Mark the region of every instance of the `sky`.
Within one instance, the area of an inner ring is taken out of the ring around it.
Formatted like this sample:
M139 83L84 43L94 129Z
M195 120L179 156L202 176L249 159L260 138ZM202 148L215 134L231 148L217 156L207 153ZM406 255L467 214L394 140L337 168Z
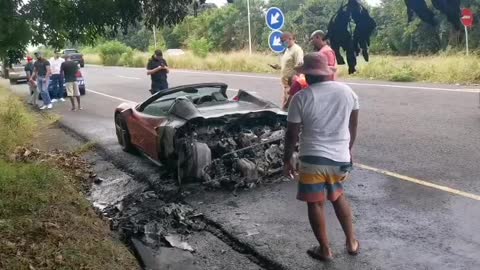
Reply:
M214 3L218 5L216 6L221 6L226 4L226 0L208 0L205 2ZM367 0L365 1L371 5L377 5L379 4L381 0Z

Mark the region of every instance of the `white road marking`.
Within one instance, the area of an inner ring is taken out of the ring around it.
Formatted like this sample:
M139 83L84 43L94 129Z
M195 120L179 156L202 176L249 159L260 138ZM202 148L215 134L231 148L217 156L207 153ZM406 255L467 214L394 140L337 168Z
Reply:
M91 89L87 89L87 91L92 93L106 97L117 100L124 102L134 103L138 103L137 102L129 100L114 96L106 94L101 92L95 91Z
M466 192L448 187L436 184L423 180L418 179L411 177L402 175L397 173L375 168L367 165L359 164L355 164L356 167L367 170L382 174L399 179L405 181L411 182L420 185L425 186L446 192L475 200L480 201L480 195L478 195Z
M366 86L373 86L382 87L393 88L414 89L423 90L444 91L457 92L478 93L480 92L480 89L464 89L460 88L456 89L444 88L426 87L416 86L404 86L400 85L380 84L375 84L361 83L345 82L349 85Z
M141 80L141 78L135 77L131 77L119 75L114 75L121 78L136 80Z

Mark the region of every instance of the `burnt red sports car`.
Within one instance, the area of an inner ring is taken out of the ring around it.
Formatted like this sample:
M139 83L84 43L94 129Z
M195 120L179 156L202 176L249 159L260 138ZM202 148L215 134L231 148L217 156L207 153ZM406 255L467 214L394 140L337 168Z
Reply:
M282 166L283 142L286 123L286 113L274 104L242 90L232 99L227 98L227 85L220 83L207 83L175 87L155 94L141 104L122 103L115 111L115 123L118 140L124 151L137 150L157 164L162 164L177 171L179 183L188 179L199 179L207 183L218 185L229 183L236 185L249 185L266 176L281 172Z

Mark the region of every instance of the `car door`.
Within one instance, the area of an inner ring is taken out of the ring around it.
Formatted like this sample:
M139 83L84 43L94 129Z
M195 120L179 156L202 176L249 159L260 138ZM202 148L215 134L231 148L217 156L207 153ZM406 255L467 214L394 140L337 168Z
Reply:
M158 130L167 119L169 109L174 100L161 100L159 101L154 101L144 106L139 106L133 109L132 108L132 113L128 120L128 126L131 137L131 142L135 145L150 157L156 160L159 160L159 151L162 151L159 147L159 134Z

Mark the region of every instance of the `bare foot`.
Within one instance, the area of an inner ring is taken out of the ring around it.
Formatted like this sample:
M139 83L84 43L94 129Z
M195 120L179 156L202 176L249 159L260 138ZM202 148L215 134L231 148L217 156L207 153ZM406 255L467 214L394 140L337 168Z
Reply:
M328 247L317 246L308 250L307 253L309 255L313 258L322 261L330 261L333 259L333 255L330 248Z
M360 244L358 240L353 240L355 241L347 241L346 246L348 254L354 256L358 255L360 248Z

